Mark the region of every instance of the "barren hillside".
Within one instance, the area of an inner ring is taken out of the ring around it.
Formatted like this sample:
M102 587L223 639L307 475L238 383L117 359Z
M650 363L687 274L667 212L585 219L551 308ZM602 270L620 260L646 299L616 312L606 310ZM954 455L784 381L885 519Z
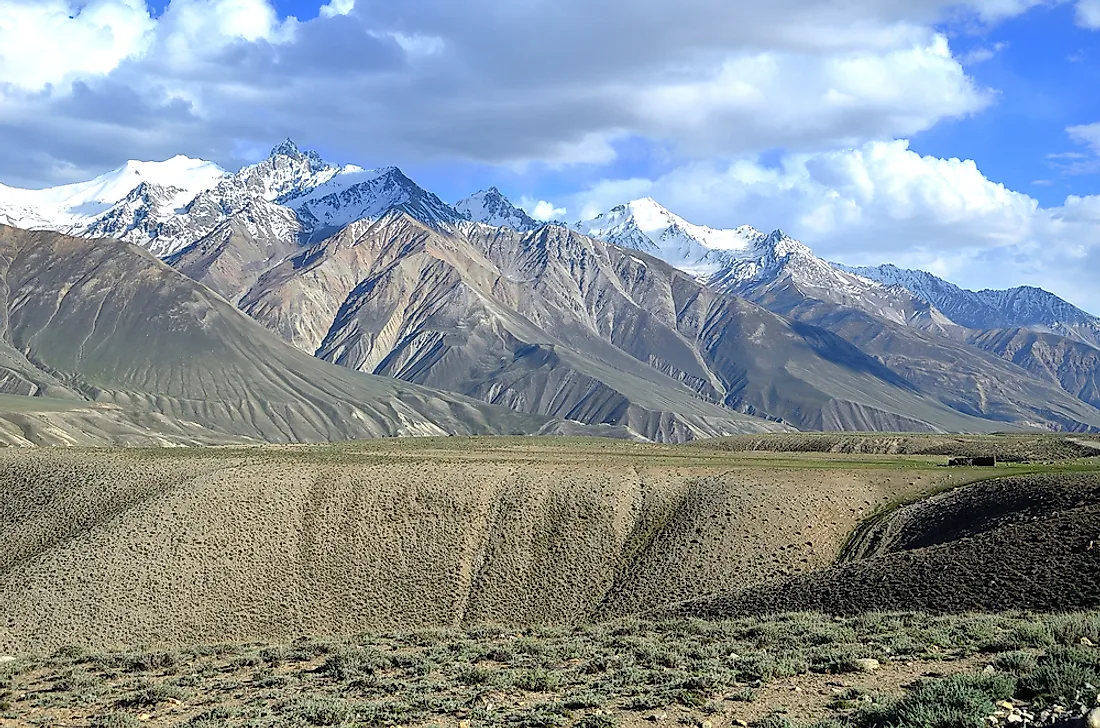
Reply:
M599 441L461 440L451 439L312 448L235 448L195 451L0 451L0 601L6 608L0 627L0 651L78 642L99 645L285 638L301 634L348 634L363 630L477 623L573 623L626 614L831 564L847 533L872 509L962 476L908 462L884 460L865 466L827 457L810 465L780 458L754 461L724 453L688 453L678 448Z

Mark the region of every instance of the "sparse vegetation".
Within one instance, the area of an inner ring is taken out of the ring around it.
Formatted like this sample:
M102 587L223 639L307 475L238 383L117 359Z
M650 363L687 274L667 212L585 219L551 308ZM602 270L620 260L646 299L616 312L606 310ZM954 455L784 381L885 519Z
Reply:
M633 620L564 628L491 628L359 635L352 639L301 640L287 644L238 644L151 653L93 652L61 649L48 656L25 657L4 666L6 715L70 722L73 714L89 715L89 726L260 726L417 725L468 720L479 725L613 727L659 713L698 726L705 720L747 720L758 726L808 728L952 728L982 725L998 702L1011 697L1041 705L1071 702L1088 685L1100 684L1100 649L1082 646L1081 637L1097 623L1098 614L1090 612L1064 615L984 615L868 614L847 618L801 613L729 620ZM884 693L875 672L852 672L856 656L873 658L898 677ZM773 712L782 693L802 699L787 713ZM1021 635L1049 634L1040 644L1018 649ZM891 645L908 645L900 656Z

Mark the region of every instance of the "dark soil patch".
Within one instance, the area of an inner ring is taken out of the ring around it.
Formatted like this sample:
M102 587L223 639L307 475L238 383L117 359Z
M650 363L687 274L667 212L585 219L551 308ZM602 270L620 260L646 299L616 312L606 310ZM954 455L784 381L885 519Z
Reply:
M974 484L897 510L877 523L861 541L860 560L792 578L700 600L673 608L678 613L710 617L806 610L843 614L880 610L916 609L935 613L1014 610L1060 611L1100 606L1100 475L1091 473L1024 476Z

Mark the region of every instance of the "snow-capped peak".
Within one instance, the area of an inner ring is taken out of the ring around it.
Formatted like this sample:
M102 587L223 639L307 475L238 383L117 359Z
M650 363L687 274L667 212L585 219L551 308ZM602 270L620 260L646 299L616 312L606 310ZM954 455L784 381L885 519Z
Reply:
M326 182L311 189L306 193L288 200L283 203L296 211L306 230L313 232L332 231L354 221L365 219L376 219L392 209L403 210L415 218L429 224L452 223L465 219L463 215L431 193L427 192L406 176L399 168L391 166L374 170L346 169Z
M646 252L688 272L700 276L711 275L724 268L731 258L743 255L766 236L752 228L747 226L724 230L694 224L675 214L650 197L645 197L618 206L589 220L574 223L574 229L584 234L616 245Z
M279 155L296 157L302 154L297 144L289 136L271 150L269 157L279 156Z
M542 224L514 205L494 186L476 193L456 203L455 208L465 219L497 227L508 227L524 232L537 229Z
M308 150L304 151L289 137L275 147L274 147L269 155L268 159L279 157L288 157L294 160L307 162L309 167L317 171L332 168L336 166L327 162L314 150Z
M123 167L116 171L116 182L128 192L137 186L130 181L149 182L165 187L171 187L196 193L213 187L223 178L227 176L227 172L214 163L181 155L176 155L162 162L128 161Z
M149 183L174 190L176 194L175 204L182 204L199 193L213 187L228 174L213 162L178 155L162 162L131 160L115 169L87 181L37 190L22 189L0 186L0 208L24 210L27 215L39 218L40 226L64 229L79 225L104 212L127 197L131 191L143 183Z

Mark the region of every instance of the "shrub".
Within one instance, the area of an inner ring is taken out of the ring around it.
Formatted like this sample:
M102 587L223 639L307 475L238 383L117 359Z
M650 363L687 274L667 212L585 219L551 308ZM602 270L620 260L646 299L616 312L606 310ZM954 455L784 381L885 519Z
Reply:
M863 710L856 720L857 724L866 728L980 728L985 724L986 717L994 712L996 702L1012 696L1016 687L1016 679L1002 675L968 675L964 674L941 679L922 680L907 694L883 704L871 706Z
M233 717L233 712L225 707L219 706L210 709L192 718L184 724L188 728L223 728L229 719Z
M138 728L143 724L136 718L126 713L116 712L93 717L90 722L91 728Z
M561 677L556 673L540 668L522 672L514 678L513 684L524 691L541 693L557 691L561 685Z
M1031 674L1038 666L1038 658L1036 654L1025 651L1013 651L997 655L991 662L992 666L999 671L1019 676Z
M490 684L498 673L490 669L476 666L466 665L461 665L457 668L455 679L459 684L468 686L485 685Z
M291 714L308 725L323 726L338 725L348 720L352 714L350 707L343 702L332 698L307 698L295 705Z
M608 699L605 694L590 691L570 695L561 702L568 710L599 708L606 704Z
M558 703L543 703L535 706L530 710L518 715L516 722L525 728L551 728L565 724L568 717L568 710Z
M763 718L751 723L752 728L796 728L792 722L783 715L773 713L768 715Z
M164 702L175 700L182 700L185 696L184 690L176 686L159 683L146 685L118 700L119 707L152 707Z
M1018 625L996 636L982 645L982 650L989 652L999 652L1029 648L1043 648L1055 644L1055 636L1050 626L1044 623L1038 622Z
M1036 667L1028 674L1021 677L1019 687L1019 695L1026 699L1046 704L1074 698L1087 684L1100 685L1100 653L1083 649L1059 647L1052 649L1049 653L1038 659Z
M1063 645L1070 646L1080 645L1082 639L1086 639L1095 644L1100 644L1100 613L1095 612L1077 613L1047 616L1045 620L1058 642Z
M391 661L387 656L372 648L355 647L357 648L344 648L331 653L317 669L318 673L337 681L343 682L374 674L391 666Z
M610 715L604 714L596 714L583 717L574 724L578 728L615 728L618 722L616 718Z

